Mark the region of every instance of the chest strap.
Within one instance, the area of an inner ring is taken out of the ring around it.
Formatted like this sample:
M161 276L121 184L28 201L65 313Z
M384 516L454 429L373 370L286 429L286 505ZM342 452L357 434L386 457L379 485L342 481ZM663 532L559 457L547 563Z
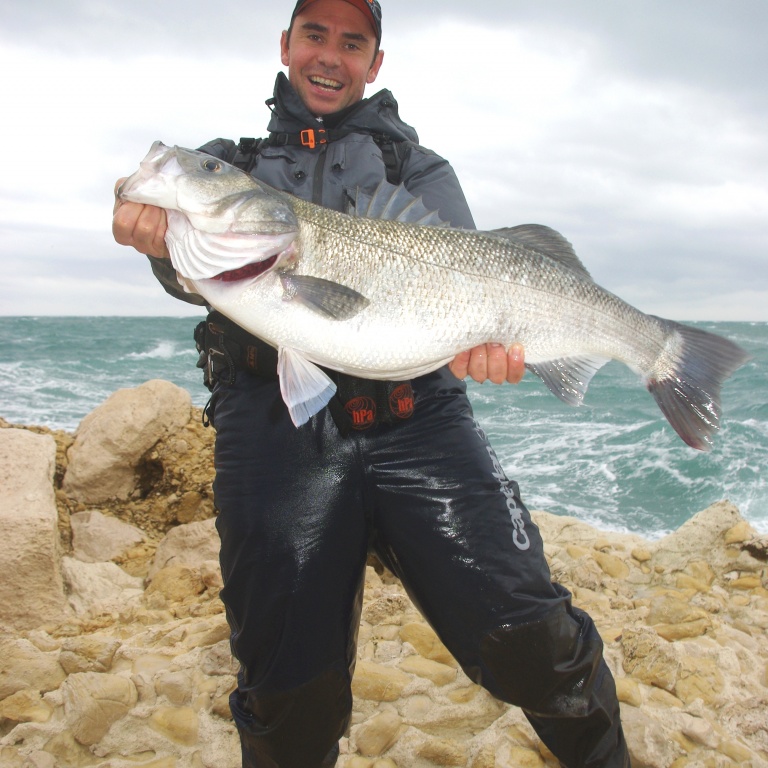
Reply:
M302 146L312 150L341 139L354 131L340 129L308 128L296 133L284 133L274 132L266 139L242 137L236 147L234 155L229 162L236 167L249 173L254 169L261 149L266 146ZM397 186L402 183L403 168L412 145L406 140L393 140L388 134L369 134L380 149L388 183Z

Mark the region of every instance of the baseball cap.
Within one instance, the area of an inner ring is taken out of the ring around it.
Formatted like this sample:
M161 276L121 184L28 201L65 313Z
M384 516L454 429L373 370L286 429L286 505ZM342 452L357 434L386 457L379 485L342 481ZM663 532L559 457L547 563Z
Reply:
M375 32L377 41L381 42L382 27L381 24L382 14L380 5L378 0L344 0L356 7L364 13L369 20ZM291 24L303 8L316 0L298 0L291 17Z

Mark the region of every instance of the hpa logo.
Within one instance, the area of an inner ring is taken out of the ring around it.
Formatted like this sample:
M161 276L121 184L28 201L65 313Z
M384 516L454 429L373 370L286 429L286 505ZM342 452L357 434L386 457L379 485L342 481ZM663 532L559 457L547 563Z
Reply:
M353 398L346 403L344 407L352 422L352 427L357 430L364 430L370 427L375 423L376 417L376 405L373 399L368 397L361 396Z
M396 417L400 419L406 419L412 417L414 410L414 397L413 390L410 383L407 382L394 388L391 393L389 399L389 405L391 413Z

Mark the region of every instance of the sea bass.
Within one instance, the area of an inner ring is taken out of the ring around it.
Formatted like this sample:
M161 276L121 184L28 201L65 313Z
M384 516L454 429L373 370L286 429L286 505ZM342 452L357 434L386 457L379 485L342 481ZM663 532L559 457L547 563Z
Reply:
M709 451L720 420L720 392L723 381L749 359L744 350L726 338L643 313L594 283L565 237L546 227L531 224L483 233L443 226L401 188L380 190L351 216L321 207L276 190L208 154L155 142L135 173L118 189L120 199L163 207L169 217L166 241L180 283L247 331L277 347L281 392L297 427L327 404L336 388L320 366L370 379L405 380L436 370L464 351L486 342L524 345L526 365L566 404L580 405L593 375L610 359L617 359L639 373L670 424L690 447Z

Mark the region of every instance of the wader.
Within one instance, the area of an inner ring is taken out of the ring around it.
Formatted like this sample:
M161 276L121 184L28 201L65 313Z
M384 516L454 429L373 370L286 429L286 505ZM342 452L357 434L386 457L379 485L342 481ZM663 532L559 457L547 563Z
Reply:
M567 590L551 582L539 532L472 415L463 383L445 369L414 380L415 409L410 419L342 437L327 408L298 429L291 422L276 383L238 370L230 383L217 383L209 412L217 432L215 489L224 587L222 595L232 633L232 650L242 666L231 709L241 737L245 768L315 768L335 765L338 741L348 726L352 703L350 685L354 667L366 561L369 548L400 578L409 595L469 677L499 699L521 707L543 741L566 766L629 766L613 679L602 657L602 643L590 617L572 606Z

